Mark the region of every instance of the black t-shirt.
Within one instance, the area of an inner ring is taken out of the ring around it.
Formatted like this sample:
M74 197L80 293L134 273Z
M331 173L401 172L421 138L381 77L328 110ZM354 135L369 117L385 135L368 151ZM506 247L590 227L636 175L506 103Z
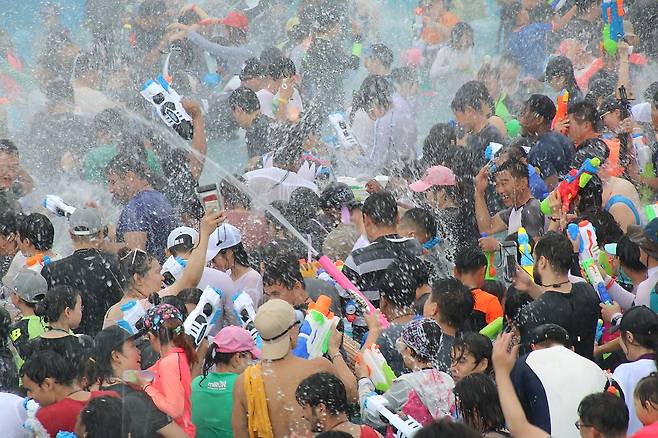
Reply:
M454 166L453 170L457 176L475 176L486 163L485 155L485 151L488 145L492 142L501 144L505 143L504 139L498 129L491 124L487 124L479 133L471 133L468 137L466 147L457 147L455 156L453 162Z
M556 324L567 330L576 353L593 361L593 353L595 334L599 313L599 297L589 284L581 282L572 285L571 293L562 293L554 291L548 291L521 309L516 320L517 325L521 334L521 341L525 346L529 345L529 338L532 330L540 325L549 323Z
M119 394L123 402L124 410L129 416L130 423L128 429L132 438L149 438L159 436L158 431L172 422L172 419L158 409L150 397L143 391L135 388L127 384L118 383L108 386L101 386L101 390L113 391Z
M251 127L246 130L246 135L245 135L247 151L249 157L259 157L271 151L269 140L270 134L270 126L272 122L266 115L260 115L253 123Z
M57 285L66 285L72 287L80 292L84 309L81 322L75 332L94 336L102 329L103 319L108 309L122 298L122 290L120 284L121 275L116 255L103 252L96 249L82 249L75 251L72 255L47 265L42 269L41 274L47 281L50 288Z
M540 175L544 179L553 175L563 176L569 171L571 162L575 153L573 142L568 138L563 135L553 131L550 131L538 137L536 142L532 147L528 155L528 159L529 163L539 169Z
M26 349L28 358L32 354L38 351L53 351L63 357L69 363L77 369L80 374L82 371L82 364L84 357L84 349L83 345L78 337L74 335L70 335L57 338L49 338L39 337L29 341Z

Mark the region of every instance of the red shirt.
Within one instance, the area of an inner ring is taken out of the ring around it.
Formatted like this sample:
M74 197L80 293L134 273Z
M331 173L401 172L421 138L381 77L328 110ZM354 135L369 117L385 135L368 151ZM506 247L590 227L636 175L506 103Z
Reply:
M46 430L51 438L55 438L59 431L74 432L77 419L80 412L88 401L80 401L69 398L65 398L51 405L39 408L36 414L36 417Z
M646 426L634 434L631 438L652 438L658 436L658 423L654 423L654 424Z

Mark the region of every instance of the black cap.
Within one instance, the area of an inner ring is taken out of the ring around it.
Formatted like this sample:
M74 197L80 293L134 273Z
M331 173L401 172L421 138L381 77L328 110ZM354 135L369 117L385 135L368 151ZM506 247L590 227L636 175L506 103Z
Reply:
M325 209L334 208L339 210L344 206L351 208L357 206L358 204L352 191L345 183L336 182L328 185L322 192L320 198L321 204L321 208Z
M658 335L658 314L657 314L647 306L641 305L643 306L635 306L626 311L623 316L620 323L616 326L611 327L609 331L613 332L618 330L631 332L635 335Z
M539 94L532 94L528 99L525 104L526 108L544 118L545 121L552 121L556 114L556 108L554 103L551 98L545 95Z
M105 364L111 363L111 355L113 351L118 351L126 341L135 339L141 335L141 333L133 335L116 325L105 328L97 333L94 340L95 347L94 350L94 357L97 362Z
M597 110L600 118L602 118L604 115L614 111L620 109L621 106L618 100L614 96L606 97Z
M571 61L566 57L562 56L557 56L549 59L545 71L545 80L549 80L553 77L561 76L570 77L573 73L573 65Z
M540 344L547 341L551 341L556 342L570 349L572 345L568 332L561 326L554 324L543 324L536 327L530 331L529 342L531 344Z

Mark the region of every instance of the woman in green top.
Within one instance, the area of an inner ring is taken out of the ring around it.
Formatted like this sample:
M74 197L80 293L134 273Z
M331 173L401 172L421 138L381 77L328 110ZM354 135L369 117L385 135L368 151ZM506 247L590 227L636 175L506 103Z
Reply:
M252 362L260 357L260 352L256 347L248 331L240 327L234 326L229 326L222 329L215 338L206 355L202 375L195 378L192 383L191 393L192 413L192 420L196 427L196 438L202 438L209 437L232 438L232 420L233 386L236 379Z

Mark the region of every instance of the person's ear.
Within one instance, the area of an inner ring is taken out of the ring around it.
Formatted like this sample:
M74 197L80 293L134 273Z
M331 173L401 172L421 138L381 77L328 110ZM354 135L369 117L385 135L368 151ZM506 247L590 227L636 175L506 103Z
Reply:
M480 361L477 365L474 371L480 373L484 372L487 368L489 365L489 359L485 358L484 358L480 360Z
M455 279L460 280L461 278L461 273L458 269L457 267L453 267L453 277L454 275Z
M40 385L45 391L50 391L54 388L55 384L55 380L54 379L50 377L46 377Z

